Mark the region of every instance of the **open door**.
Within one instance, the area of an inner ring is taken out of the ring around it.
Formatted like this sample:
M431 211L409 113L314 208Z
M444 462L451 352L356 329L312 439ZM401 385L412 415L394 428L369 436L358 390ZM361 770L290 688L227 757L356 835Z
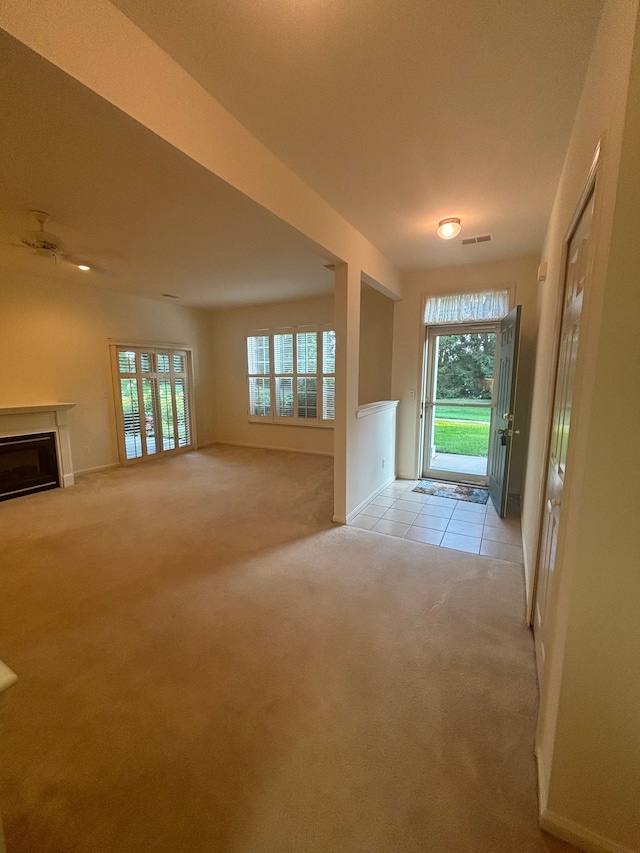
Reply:
M489 460L488 483L491 499L500 517L505 517L507 509L509 477L513 436L519 435L519 430L514 430L515 404L521 311L521 306L516 306L502 321L500 327L497 378L495 390L495 416L492 420L489 441L490 447Z

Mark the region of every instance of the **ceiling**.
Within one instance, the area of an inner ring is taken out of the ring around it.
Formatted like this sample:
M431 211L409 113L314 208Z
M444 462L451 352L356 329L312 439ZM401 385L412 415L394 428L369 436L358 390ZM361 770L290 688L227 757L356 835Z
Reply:
M410 269L486 261L540 251L603 0L458 0L453 5L429 0L271 0L182 0L178 16L174 0L116 0L115 4L197 80L278 157L401 268ZM48 210L56 216L48 226L75 255L83 254L100 268L104 285L162 299L160 293L176 293L184 304L215 307L331 293L334 278L324 265L331 261L293 230L0 30L0 104L0 243L10 242L21 229L32 227L24 211L32 207ZM30 266L50 274L50 260L5 246L0 248L2 266ZM434 235L439 218L460 216L464 232L446 243ZM463 247L461 238L490 233L492 242ZM57 268L53 275L70 275L69 269Z

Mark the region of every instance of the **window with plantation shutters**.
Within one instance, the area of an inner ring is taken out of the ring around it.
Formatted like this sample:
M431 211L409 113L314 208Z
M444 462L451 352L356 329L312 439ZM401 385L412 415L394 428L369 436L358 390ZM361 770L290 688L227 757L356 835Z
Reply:
M111 346L114 377L114 387L118 407L121 462L126 463L193 448L190 381L190 352L186 349L134 346L115 344Z
M315 426L332 424L335 417L335 330L310 326L255 331L247 337L248 416L250 420Z

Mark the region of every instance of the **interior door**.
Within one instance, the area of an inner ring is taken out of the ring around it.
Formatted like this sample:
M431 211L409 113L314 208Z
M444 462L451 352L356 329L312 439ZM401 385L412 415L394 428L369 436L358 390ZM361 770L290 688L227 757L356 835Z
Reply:
M587 255L593 210L593 190L588 198L569 241L565 274L563 306L550 441L547 464L547 475L534 610L534 629L539 680L542 684L546 654L549 604L552 596L563 490L566 474L567 452L571 421L571 412L584 290L587 267Z
M509 479L513 439L520 433L514 428L515 420L515 404L521 313L521 306L516 306L502 321L500 327L497 375L497 381L494 394L496 407L489 438L490 448L488 480L488 486L492 502L501 517L505 517L507 510Z

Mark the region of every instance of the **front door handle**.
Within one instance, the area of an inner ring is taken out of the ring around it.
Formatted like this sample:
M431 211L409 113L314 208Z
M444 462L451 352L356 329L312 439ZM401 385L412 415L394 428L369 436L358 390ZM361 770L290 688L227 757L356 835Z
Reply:
M507 437L511 437L514 435L519 435L521 430L513 430L509 428L502 429L498 429L497 432L500 436L501 444L505 447L507 442Z

